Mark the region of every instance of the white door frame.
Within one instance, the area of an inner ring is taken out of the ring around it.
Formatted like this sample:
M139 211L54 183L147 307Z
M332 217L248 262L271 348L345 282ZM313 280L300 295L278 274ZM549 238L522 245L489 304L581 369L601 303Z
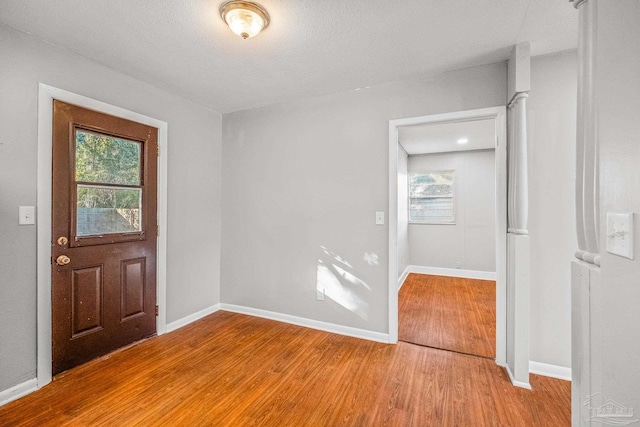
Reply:
M389 121L389 262L389 341L395 344L398 340L398 303L397 214L398 210L397 201L398 149L398 128L403 126L453 122L461 122L488 119L494 119L496 132L496 147L495 151L496 167L496 363L501 366L506 366L506 335L507 309L506 305L507 255L506 247L507 243L507 151L506 106L479 109L393 120Z
M159 234L157 250L157 301L159 312L156 322L157 334L160 335L166 332L166 268L167 228L167 135L168 126L166 122L149 117L86 97L41 83L39 83L38 102L38 140L37 173L37 205L39 213L37 217L37 386L41 387L52 381L52 315L51 282L51 259L52 157L53 100L58 100L96 111L145 124L158 129L158 142L162 155L158 159L158 216Z

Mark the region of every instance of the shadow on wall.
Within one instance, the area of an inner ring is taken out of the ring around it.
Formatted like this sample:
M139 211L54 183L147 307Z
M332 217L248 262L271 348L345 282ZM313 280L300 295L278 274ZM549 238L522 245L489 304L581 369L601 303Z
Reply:
M341 306L357 315L364 320L368 320L367 310L369 305L363 295L371 291L369 285L355 275L355 269L347 260L329 250L325 246L320 246L321 254L317 266L317 281L316 288L318 295L322 294ZM364 260L370 265L378 265L378 256L374 253L365 253Z

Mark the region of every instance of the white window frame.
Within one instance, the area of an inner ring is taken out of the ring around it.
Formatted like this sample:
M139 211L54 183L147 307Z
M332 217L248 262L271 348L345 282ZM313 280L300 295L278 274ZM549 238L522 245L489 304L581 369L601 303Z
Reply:
M409 171L408 188L408 210L407 208L408 222L411 224L436 225L456 225L456 193L455 189L456 179L456 169L448 169L443 170ZM451 219L416 220L411 218L411 203L412 199L411 176L418 174L440 174L450 172L452 176L451 185L451 196L440 196L424 197L432 199L441 198L451 198L451 206L452 212Z

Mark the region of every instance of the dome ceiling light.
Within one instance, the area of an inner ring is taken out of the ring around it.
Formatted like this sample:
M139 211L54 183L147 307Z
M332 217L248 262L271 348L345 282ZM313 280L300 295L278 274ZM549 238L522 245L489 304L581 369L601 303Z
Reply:
M258 4L251 2L234 0L223 4L220 9L220 13L222 18L227 24L233 32L245 39L255 36L268 26L269 22L269 16L266 10Z

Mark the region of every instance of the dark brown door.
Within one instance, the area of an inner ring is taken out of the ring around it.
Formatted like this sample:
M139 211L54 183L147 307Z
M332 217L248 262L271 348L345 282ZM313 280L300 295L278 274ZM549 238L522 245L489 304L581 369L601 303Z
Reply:
M60 102L54 100L52 207L52 309L53 375L142 339L155 334L157 215L157 129L149 126Z

